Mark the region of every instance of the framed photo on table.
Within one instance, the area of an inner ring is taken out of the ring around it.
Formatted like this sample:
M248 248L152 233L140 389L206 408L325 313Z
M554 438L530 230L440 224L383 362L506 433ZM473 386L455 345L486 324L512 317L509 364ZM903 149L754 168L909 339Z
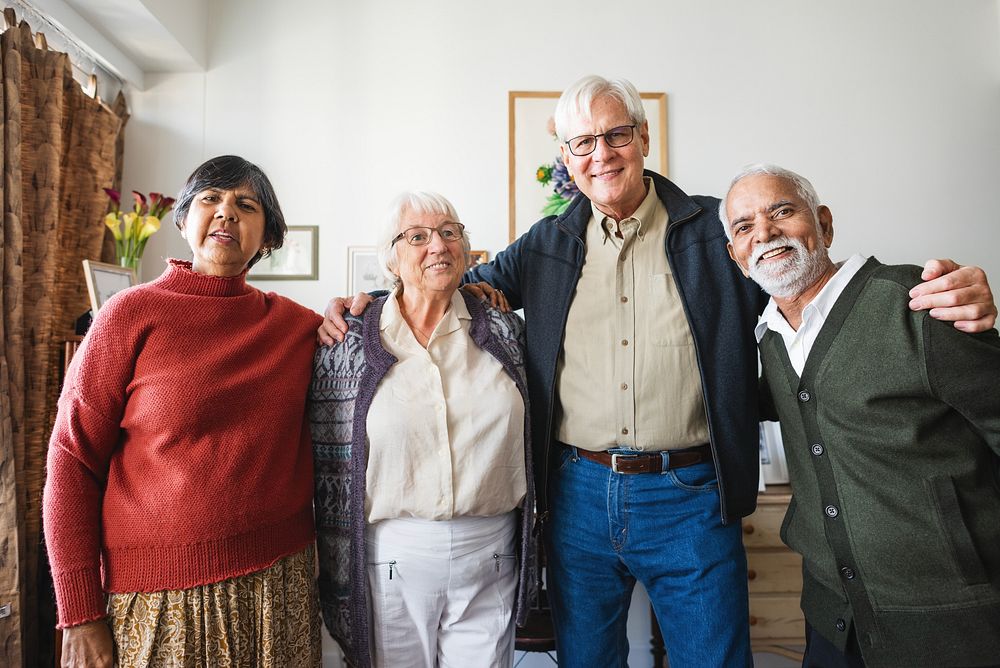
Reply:
M318 226L314 225L290 226L287 230L283 245L268 256L258 261L250 270L247 275L250 280L318 280Z
M553 191L551 185L542 185L538 180L539 169L560 159L559 141L554 134L552 118L560 93L536 91L508 91L509 173L509 241L513 241L544 215L542 211ZM650 151L645 160L646 168L668 177L667 126L667 94L660 92L640 93L648 124L650 139Z
M92 312L95 316L102 305L115 294L125 289L136 285L138 281L134 270L117 265L88 260L83 260L84 273L90 299Z

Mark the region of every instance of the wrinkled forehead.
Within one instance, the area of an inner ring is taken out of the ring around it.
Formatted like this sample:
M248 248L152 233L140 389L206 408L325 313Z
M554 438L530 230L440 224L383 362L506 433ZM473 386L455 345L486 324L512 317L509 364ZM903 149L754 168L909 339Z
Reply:
M756 208L783 202L807 206L805 201L792 181L784 177L767 174L752 174L741 179L733 185L727 197L727 208L732 214L734 208Z
M568 125L571 132L578 131L588 133L597 125L606 125L610 123L609 128L615 125L630 124L632 120L624 103L612 95L606 94L593 99L588 107L581 105L581 100L577 99L570 107L567 119Z

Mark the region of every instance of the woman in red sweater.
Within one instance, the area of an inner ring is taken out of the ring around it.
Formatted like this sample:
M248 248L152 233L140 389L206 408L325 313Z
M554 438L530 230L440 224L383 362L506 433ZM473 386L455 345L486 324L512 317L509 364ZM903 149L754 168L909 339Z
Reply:
M312 459L305 404L320 317L288 299L252 288L245 280L248 268L282 244L287 227L271 184L260 168L236 156L221 156L196 168L178 198L174 220L191 248L193 262L170 260L162 277L118 294L101 308L68 371L50 444L44 502L45 531L57 600L65 666L111 666L153 665L318 666L320 661L317 599L313 576Z

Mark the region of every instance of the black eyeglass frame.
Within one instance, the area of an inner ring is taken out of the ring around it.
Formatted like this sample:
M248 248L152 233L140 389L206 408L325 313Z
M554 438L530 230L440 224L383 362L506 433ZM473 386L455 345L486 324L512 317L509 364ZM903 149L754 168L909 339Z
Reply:
M455 241L461 240L466 226L462 223L453 221L447 221L436 227L420 226L413 226L401 232L393 238L390 244L390 248L394 246L399 240L406 238L406 233L410 230L415 229L422 229L431 231L426 242L421 244L413 244L407 239L407 243L412 246L419 246L426 245L430 243L433 232L437 232L438 236L447 243ZM441 234L441 228L450 225L456 225L459 229L459 233L457 238L452 240L446 239Z
M604 133L595 135L593 134L586 134L575 136L564 142L571 154L577 157L583 157L592 153L596 150L598 143L598 138L603 138L606 144L612 148L621 148L630 144L634 141L637 124L634 123L629 125L617 126ZM578 153L574 151L571 143L582 138L594 138L594 144L590 151L583 153ZM629 140L624 143L616 145L611 144L608 138L609 134L622 130L624 128L629 128L630 132Z

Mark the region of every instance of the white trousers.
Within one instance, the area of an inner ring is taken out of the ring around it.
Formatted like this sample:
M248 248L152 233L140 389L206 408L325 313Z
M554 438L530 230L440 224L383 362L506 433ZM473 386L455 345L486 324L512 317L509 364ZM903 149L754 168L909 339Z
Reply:
M444 522L409 518L384 520L368 526L366 540L369 558L368 572L371 604L374 664L380 667L508 667L512 665L514 646L514 625L512 613L517 576L517 560L514 551L515 516L513 512L495 517L463 517Z

